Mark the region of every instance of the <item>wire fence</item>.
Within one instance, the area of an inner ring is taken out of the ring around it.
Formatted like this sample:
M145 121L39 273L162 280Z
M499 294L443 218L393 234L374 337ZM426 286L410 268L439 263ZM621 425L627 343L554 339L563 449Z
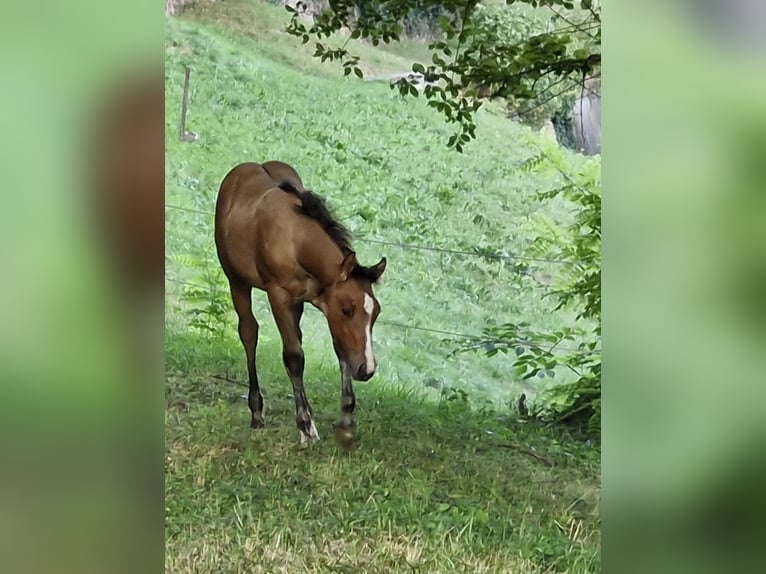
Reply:
M557 264L574 265L577 261L529 257L481 251L470 251L439 247L389 241L376 239L361 236L355 238L355 241L392 246L407 249L421 250L465 256L503 260L522 261L541 262ZM204 215L214 217L214 213L200 210L167 204L164 206L169 209Z
M462 339L466 341L478 341L489 338L485 335L477 335L413 325L397 321L391 321L380 319L375 323L405 330L411 330L447 336L457 339ZM213 286L208 286L192 282L166 277L165 280L169 282L206 291L212 291L218 293L224 293L224 289ZM543 347L545 345L540 342L522 339L513 339L508 342L521 346ZM555 345L556 349L576 353L580 353L582 349ZM322 312L313 307L308 307L309 311L320 313Z
M489 258L503 260L541 262L568 265L574 265L576 261L509 255L505 254L480 251L470 251L439 247L413 244L362 237L356 237L355 241L398 247L404 249L420 250L471 257ZM404 330L411 330L442 335L467 341L480 341L489 337L485 334L477 335L413 325L402 322L379 319L377 323ZM224 289L213 286L208 286L174 278L166 277L166 281L202 290L212 290L219 293L223 293ZM165 208L178 211L213 217L214 213L208 211L169 204L165 204ZM521 346L544 347L543 343L522 339L514 339L508 342ZM582 352L580 348L565 347L554 345L558 350L576 353ZM312 307L308 307L312 311L320 312Z

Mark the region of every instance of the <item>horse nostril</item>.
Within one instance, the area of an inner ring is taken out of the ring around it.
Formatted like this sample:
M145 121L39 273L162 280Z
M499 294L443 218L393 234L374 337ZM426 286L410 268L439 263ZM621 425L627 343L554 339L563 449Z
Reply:
M374 374L374 370L370 371L367 371L366 367L363 363L358 369L356 378L360 381L366 381L370 379Z

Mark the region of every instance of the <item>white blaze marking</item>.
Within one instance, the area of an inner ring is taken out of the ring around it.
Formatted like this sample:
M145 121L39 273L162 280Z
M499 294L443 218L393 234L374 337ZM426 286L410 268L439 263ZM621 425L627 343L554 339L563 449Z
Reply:
M365 293L364 298L364 304L363 306L364 310L367 314L367 322L365 332L366 341L365 348L365 352L366 368L368 373L373 371L375 367L374 357L372 348L371 331L372 314L374 307L374 302L371 296Z

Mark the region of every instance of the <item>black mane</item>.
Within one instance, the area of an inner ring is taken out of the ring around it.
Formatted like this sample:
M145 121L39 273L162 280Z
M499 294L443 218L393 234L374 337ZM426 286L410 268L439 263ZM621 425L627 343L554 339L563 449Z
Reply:
M329 210L323 198L308 190L300 190L287 181L283 181L278 185L282 190L295 195L301 199L302 205L296 208L298 212L317 221L331 238L345 254L353 251L351 244L351 233L346 227L339 223Z

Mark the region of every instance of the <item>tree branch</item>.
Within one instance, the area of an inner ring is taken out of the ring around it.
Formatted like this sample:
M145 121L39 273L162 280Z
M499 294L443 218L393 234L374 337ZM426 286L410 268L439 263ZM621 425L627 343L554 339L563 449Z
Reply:
M572 21L562 14L554 9L552 5L547 7L557 16L566 22L574 29L581 32L589 37L594 40L597 40L597 36L591 34L587 31L595 26L593 26L583 27L583 23L577 23ZM595 27L600 29L600 26L596 26Z

